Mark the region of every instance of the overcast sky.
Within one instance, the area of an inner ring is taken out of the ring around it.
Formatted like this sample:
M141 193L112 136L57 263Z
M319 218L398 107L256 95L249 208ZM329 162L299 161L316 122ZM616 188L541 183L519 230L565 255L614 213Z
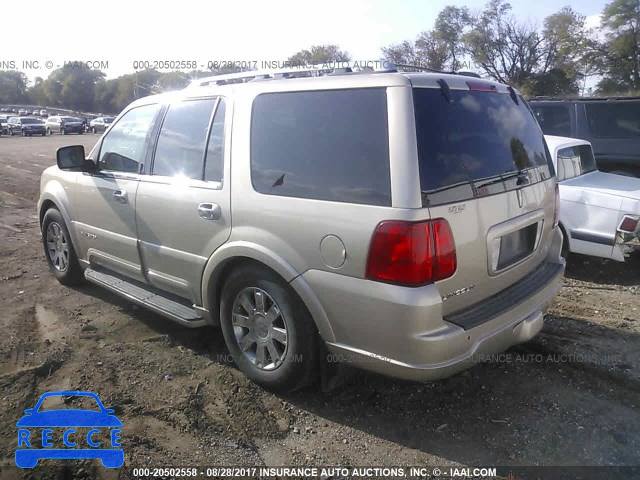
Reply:
M2 37L5 46L12 46L0 52L0 69L9 61L16 62L16 69L25 71L30 79L47 74L66 60L93 60L109 63L105 71L109 79L134 71L133 61L178 60L195 60L198 66L206 66L208 61L260 61L283 60L294 53L311 45L332 43L349 52L354 61L377 60L381 57L380 47L416 37L421 31L432 27L437 14L446 5L467 6L474 10L482 9L485 0L327 0L312 2L296 0L272 1L232 0L212 2L189 0L170 1L110 0L105 2L88 2L78 9L74 3L44 2L4 2L2 6ZM590 25L598 25L598 16L607 2L603 0L560 2L556 0L513 0L513 13L521 20L540 24L544 18L567 4L588 17ZM38 61L39 69L23 69L24 61Z

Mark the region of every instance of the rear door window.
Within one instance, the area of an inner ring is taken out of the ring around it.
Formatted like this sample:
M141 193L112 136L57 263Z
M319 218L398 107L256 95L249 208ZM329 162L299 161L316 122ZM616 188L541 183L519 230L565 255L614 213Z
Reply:
M509 94L477 91L449 90L450 102L440 89L424 88L413 88L421 188L424 206L434 206L482 196L501 193L547 179L553 175L553 169L542 133L531 111L520 96L517 104Z
M579 145L558 150L557 157L557 176L559 181L570 179L596 170L597 168L591 145Z
M592 133L595 137L604 138L640 138L640 101L613 101L605 103L606 102L586 103L585 105L588 122Z
M386 90L381 88L260 94L254 101L251 130L251 172L253 185L256 191L267 194L362 204L391 206Z
M171 104L162 124L153 162L153 175L157 175L195 179L203 179L204 155L209 125L213 108L216 102L215 98L201 100L190 100Z
M571 119L569 107L565 105L548 105L542 106L534 105L532 108L536 115L538 122L543 130L544 134L571 137Z

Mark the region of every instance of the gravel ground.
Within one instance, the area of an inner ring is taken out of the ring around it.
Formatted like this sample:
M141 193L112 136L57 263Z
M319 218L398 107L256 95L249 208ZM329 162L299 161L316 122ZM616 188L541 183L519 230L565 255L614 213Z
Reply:
M219 331L212 328L187 330L92 285L71 289L59 285L49 273L44 260L35 209L41 171L53 163L56 147L79 142L90 148L98 137L93 135L42 138L0 137L0 454L1 478L130 478L133 467L235 465L255 466L330 465L493 465L638 466L640 462L640 266L576 257L570 259L566 283L547 316L543 332L531 341L473 369L441 381L421 384L397 381L373 374L346 370L343 383L327 393L317 386L286 395L275 395L252 385L231 365ZM95 391L124 423L122 437L126 468L107 470L96 461L44 461L32 472L11 467L18 438L15 423L43 392L73 389ZM631 478L612 471L607 478Z

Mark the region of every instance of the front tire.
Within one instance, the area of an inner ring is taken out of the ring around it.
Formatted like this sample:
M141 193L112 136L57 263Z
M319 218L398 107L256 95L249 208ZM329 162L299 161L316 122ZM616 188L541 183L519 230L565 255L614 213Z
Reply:
M58 281L64 285L76 285L82 282L84 277L75 252L68 229L61 214L57 209L51 208L45 214L42 224L42 236L46 259L50 269Z
M305 306L295 292L273 272L262 266L247 265L232 272L227 279L222 290L220 310L222 332L228 349L238 367L247 377L260 386L273 391L290 391L300 388L313 381L317 354L315 339L317 335L315 325Z

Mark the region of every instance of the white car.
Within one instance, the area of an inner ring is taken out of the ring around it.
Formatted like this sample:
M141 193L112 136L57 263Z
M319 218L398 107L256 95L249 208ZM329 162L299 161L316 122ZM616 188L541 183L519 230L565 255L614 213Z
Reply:
M640 252L640 178L612 174L598 171L591 146L588 141L547 135L545 137L558 176L560 200L559 220L564 236L564 251L612 259L623 262L634 252Z

